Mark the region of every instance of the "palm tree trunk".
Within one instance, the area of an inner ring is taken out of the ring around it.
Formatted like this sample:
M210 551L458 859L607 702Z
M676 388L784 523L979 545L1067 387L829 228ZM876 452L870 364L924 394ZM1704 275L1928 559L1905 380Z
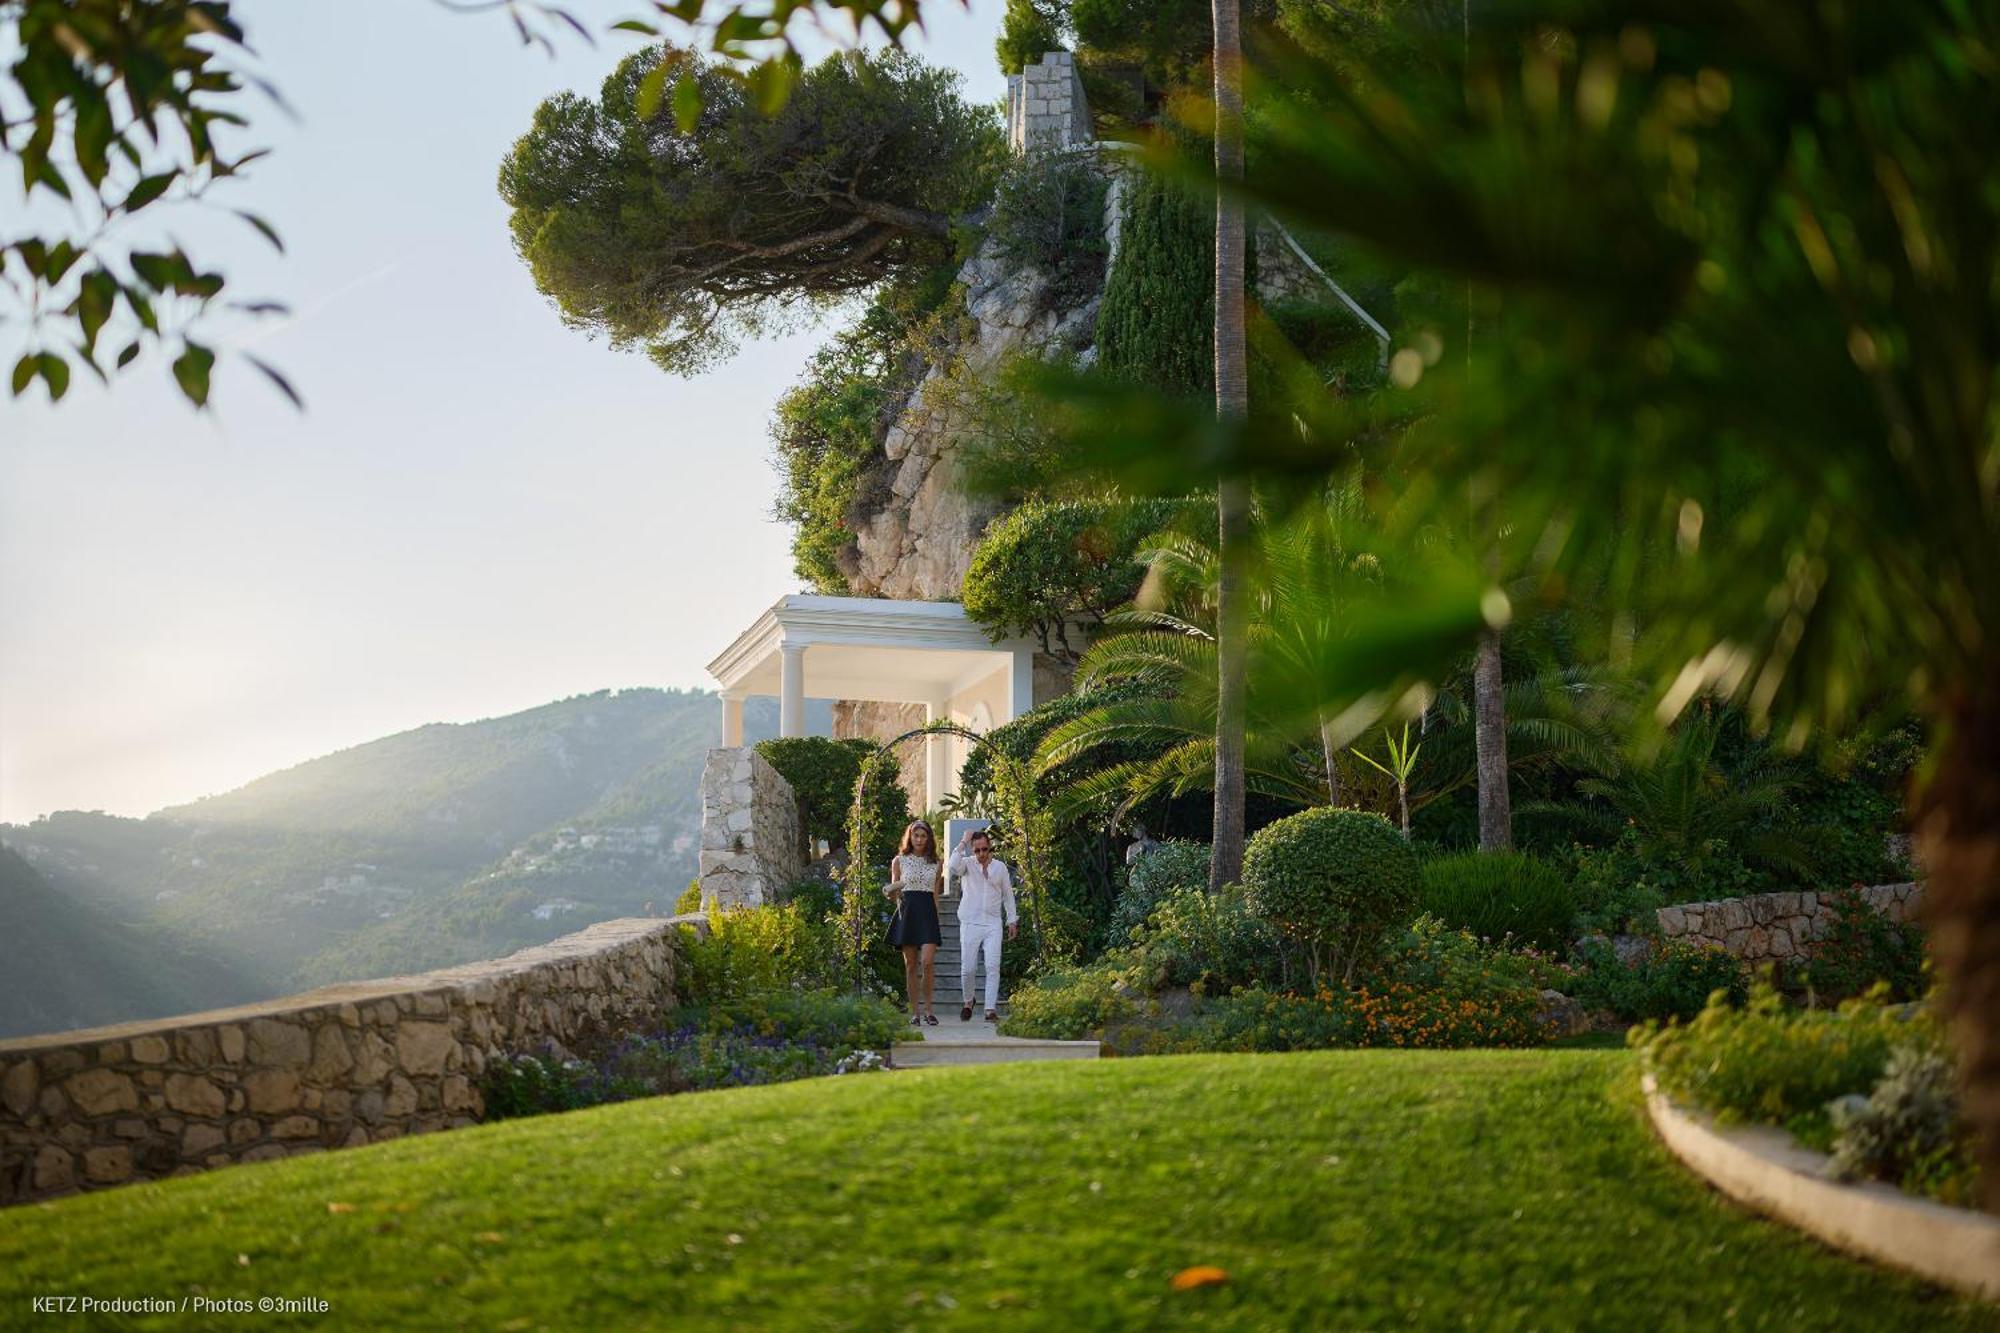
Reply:
M1985 693L1961 701L1946 714L1936 772L1916 805L1914 828L1919 857L1928 879L1923 913L1958 1048L1963 1114L1977 1136L1984 1209L2000 1215L2000 665L1978 679Z
M1213 0L1213 82L1216 107L1215 166L1222 187L1217 190L1214 290L1214 352L1217 413L1224 421L1247 415L1247 355L1245 331L1245 228L1241 202L1225 188L1243 175L1240 0ZM1218 593L1218 688L1211 888L1219 888L1240 878L1244 838L1244 744L1246 709L1246 637L1248 618L1244 569L1249 533L1249 496L1247 482L1224 478L1218 487L1220 578Z
M1322 716L1320 727L1320 734L1329 799L1328 805L1337 807L1340 802L1340 786L1336 761L1338 748L1335 742L1331 719Z
M1476 766L1478 790L1479 847L1483 851L1504 851L1512 847L1503 674L1498 631L1486 630L1480 637L1474 671Z

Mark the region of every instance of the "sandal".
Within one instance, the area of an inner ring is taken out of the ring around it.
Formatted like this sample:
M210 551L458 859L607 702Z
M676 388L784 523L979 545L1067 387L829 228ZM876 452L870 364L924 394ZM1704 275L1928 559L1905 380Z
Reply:
M934 1013L925 1015L924 1022L929 1026L935 1027L939 1025L939 1020Z
M920 1017L913 1014L909 1021L909 1025L915 1027L922 1027L922 1021Z

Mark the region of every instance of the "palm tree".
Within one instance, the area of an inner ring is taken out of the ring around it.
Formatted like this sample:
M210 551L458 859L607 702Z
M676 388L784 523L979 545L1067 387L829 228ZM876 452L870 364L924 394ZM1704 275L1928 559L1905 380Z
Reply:
M1243 176L1242 59L1240 0L1212 0L1213 31L1214 159L1217 189L1214 291L1214 349L1217 416L1225 422L1244 419L1248 410L1248 359L1245 320L1245 225L1241 199L1230 190ZM1250 494L1241 478L1223 478L1218 485L1220 576L1218 583L1217 641L1218 645L1211 891L1238 880L1244 852L1247 598L1243 575L1250 532Z
M2000 10L1946 0L1801 9L1740 0L1673 0L1641 7L1609 1L1567 9L1568 29L1437 38L1413 36L1428 52L1384 79L1355 78L1335 52L1296 50L1254 91L1252 198L1298 223L1362 238L1401 260L1505 294L1504 312L1463 373L1447 357L1430 372L1440 410L1420 464L1445 477L1484 477L1509 509L1508 561L1554 599L1576 574L1598 571L1667 722L1705 694L1731 699L1792 743L1835 734L1874 699L1900 693L1928 720L1935 758L1909 801L1920 857L1929 872L1928 931L1960 1050L1966 1114L1981 1136L1987 1206L2000 1211L2000 576L2000 318L1990 297L2000 268L2000 166L1975 129L2000 122ZM1297 475L1298 436L1251 430L1230 465L1250 476L1267 460Z

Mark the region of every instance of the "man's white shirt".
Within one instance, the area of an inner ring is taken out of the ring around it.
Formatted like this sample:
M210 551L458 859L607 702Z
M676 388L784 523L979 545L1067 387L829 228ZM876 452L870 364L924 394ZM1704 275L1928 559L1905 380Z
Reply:
M962 896L958 917L961 924L999 924L1004 917L1005 924L1012 925L1019 921L1011 874L1003 861L993 857L983 869L974 854L960 851L953 854L948 863L949 874Z

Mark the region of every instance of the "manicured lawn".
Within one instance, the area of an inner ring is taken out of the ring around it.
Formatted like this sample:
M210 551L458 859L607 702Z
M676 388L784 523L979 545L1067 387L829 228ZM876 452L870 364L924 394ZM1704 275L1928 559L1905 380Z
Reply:
M1629 1055L1605 1051L1421 1053L1374 1051L952 1068L835 1078L634 1103L209 1174L0 1213L0 1325L27 1318L29 1294L323 1296L333 1311L288 1321L318 1327L570 1328L615 1325L880 1328L919 1325L1316 1327L1921 1329L2000 1328L2000 1315L1832 1253L1737 1211L1679 1172L1649 1137L1629 1091ZM1169 1279L1191 1264L1227 1269L1227 1284L1177 1293ZM269 1326L264 1317L221 1317L219 1327Z

